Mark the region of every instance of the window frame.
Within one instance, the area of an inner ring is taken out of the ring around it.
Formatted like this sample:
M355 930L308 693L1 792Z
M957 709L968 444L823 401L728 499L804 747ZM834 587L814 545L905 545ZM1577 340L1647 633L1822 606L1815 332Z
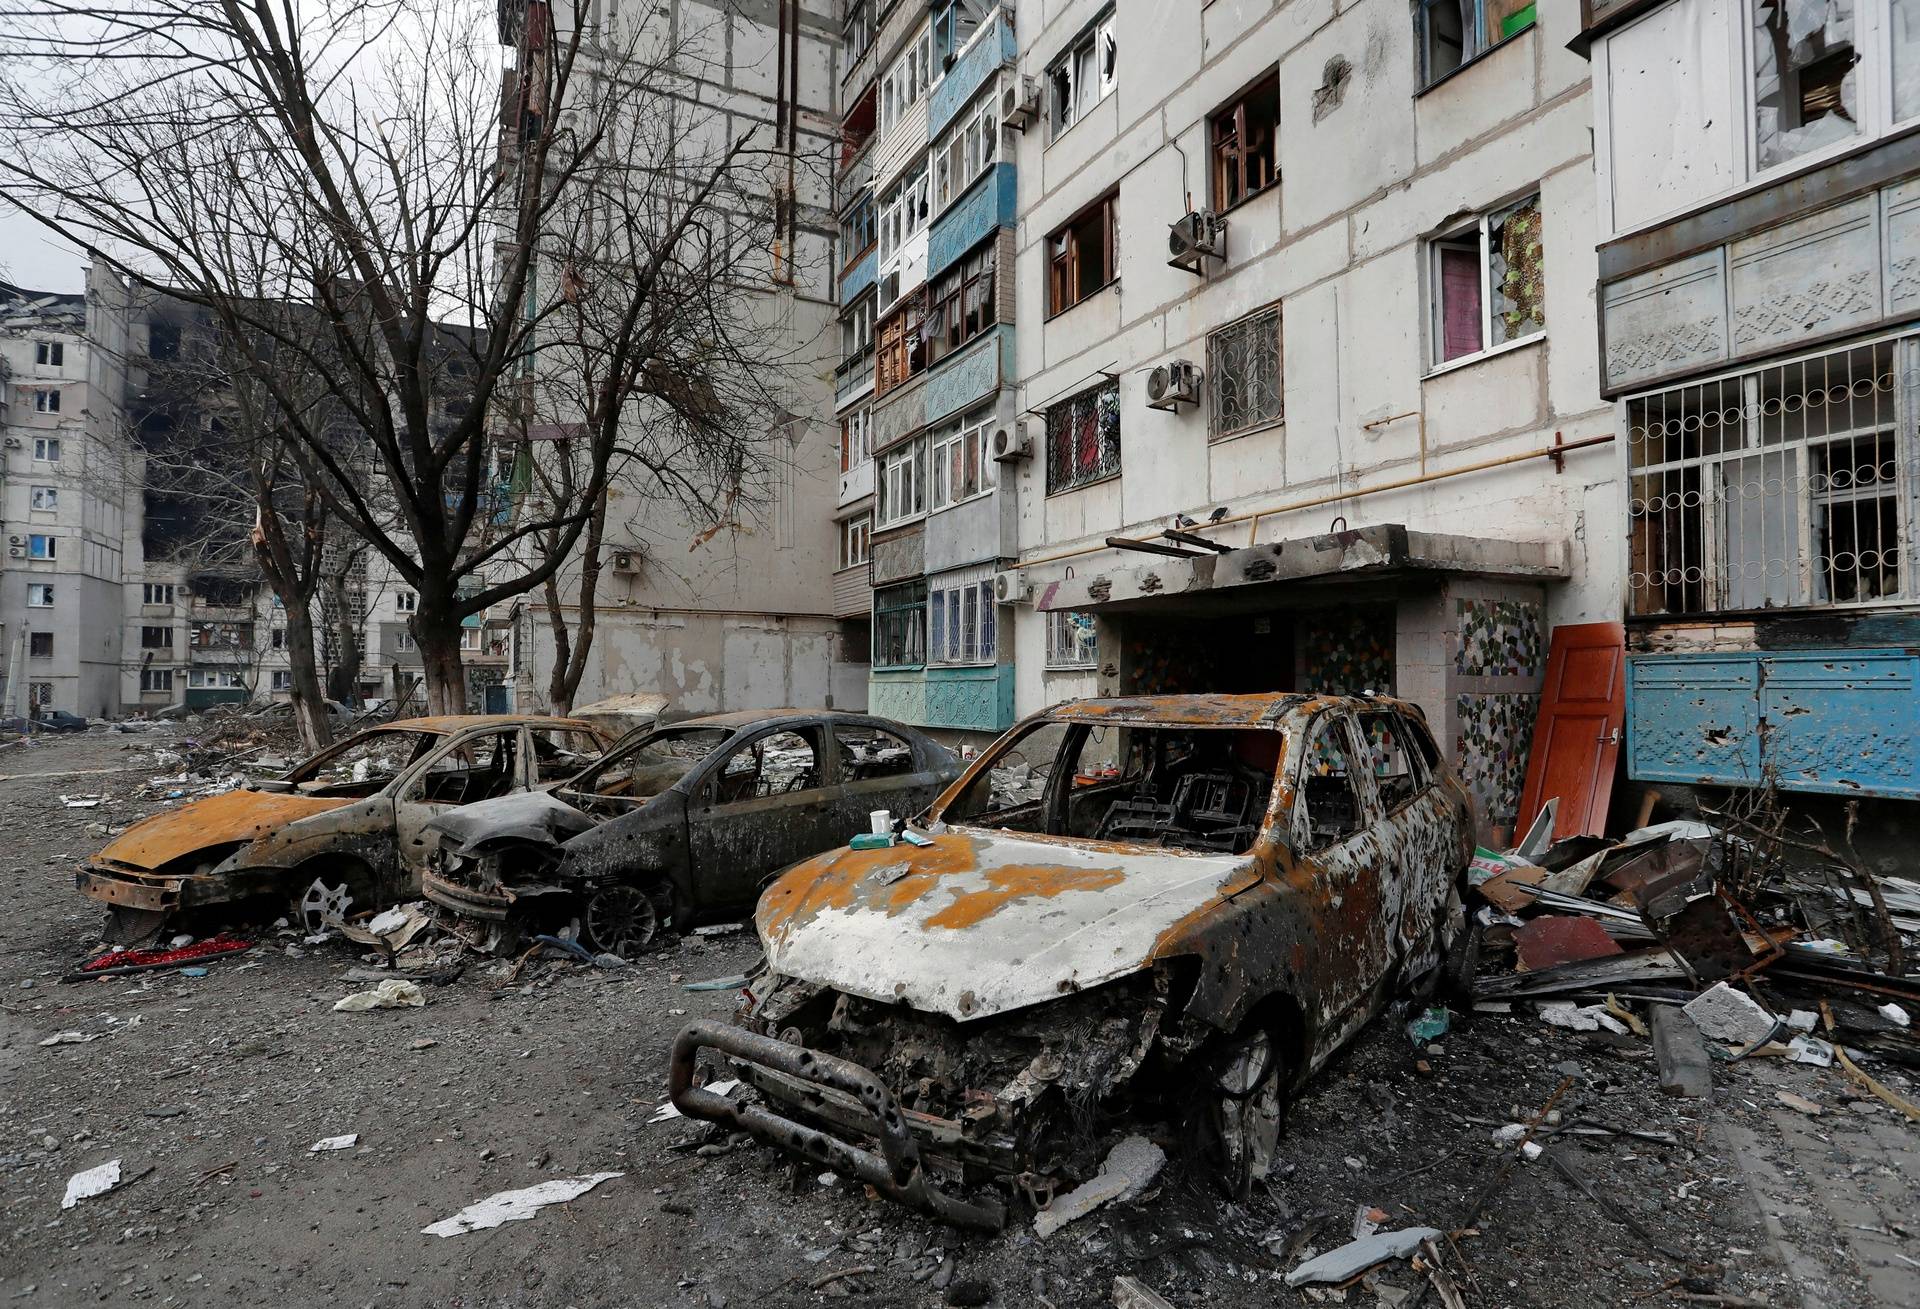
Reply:
M169 624L141 624L140 648L144 650L160 650L171 652L175 647L175 628ZM156 632L162 639L151 639Z
M42 339L36 339L35 344L35 365L42 367L64 367L64 342Z
M997 415L990 407L927 437L928 451L926 474L928 479L927 504L929 515L993 494L996 487L995 464L991 456L991 443ZM957 459L962 486L969 467L968 447L972 447L976 486L971 492L953 493L953 461Z
M33 461L37 462L50 463L62 462L61 437L35 436L34 441Z
M32 659L54 659L56 650L55 634L50 631L30 630L28 634L28 643L27 658Z
M871 558L871 536L873 528L873 517L871 513L856 515L840 522L838 536L838 572L868 566Z
M158 693L171 694L173 690L174 669L146 667L140 670L139 692L143 694Z
M994 581L990 572L971 570L962 578L928 579L926 655L928 666L955 667L990 666L998 662L999 619L993 593Z
M1089 670L1098 668L1098 649L1097 624L1091 612L1082 610L1056 610L1047 612L1044 668L1049 671ZM1085 640L1080 639L1079 620L1086 619ZM1062 638L1070 625L1075 629L1071 641Z
M142 601L143 606L171 606L175 605L175 584L143 582Z
M33 484L30 488L29 509L33 512L57 512L59 507L59 487Z
M905 46L901 55L889 66L880 79L881 90L876 110L876 134L884 137L923 99L935 80L932 76L932 25L929 21Z
M1429 12L1450 5L1457 8L1463 0L1413 0L1414 41L1417 79L1416 97L1446 81L1511 42L1539 27L1538 4L1533 4L1534 16L1510 33L1493 40L1487 40L1487 0L1466 0L1473 5L1473 33L1463 31L1460 58L1454 66L1437 73L1432 72L1428 22Z
M1423 241L1423 260L1427 282L1426 329L1428 334L1426 378L1544 340L1548 329L1543 317L1532 331L1490 345L1495 320L1492 233L1496 220L1506 220L1531 204L1540 218L1542 229L1542 297L1544 301L1544 213L1540 191L1536 189L1482 211L1470 222L1459 223ZM1478 265L1480 348L1449 358L1445 357L1445 288L1441 257L1444 250L1461 248L1470 238L1476 244Z
M1049 497L1078 490L1122 476L1124 446L1122 415L1120 410L1118 377L1106 378L1047 406L1045 412L1045 451L1046 493ZM1073 421L1071 407L1085 401L1093 407L1092 419L1096 426L1095 436L1105 445L1104 433L1099 431L1101 394L1112 391L1112 406L1114 426L1113 453L1110 467L1103 451L1090 472L1073 476L1057 476L1055 454L1059 439L1055 429L1055 414L1064 415L1067 422Z
M928 309L928 287L922 286L901 299L900 304L880 322L876 329L875 399L898 389L927 370L927 343L925 331Z
M1081 29L1046 65L1045 79L1050 145L1083 120L1109 96L1117 90L1117 11L1115 5L1108 5ZM1097 92L1089 100L1084 90L1083 68L1094 70ZM1113 48L1112 68L1103 70L1098 63L1098 52L1107 45Z
M878 203L870 190L866 190L839 218L839 236L848 253L842 259L841 270L843 274L876 248L878 240ZM864 235L864 242L858 239Z
M56 589L54 583L28 581L26 593L26 608L55 608Z
M932 211L936 216L945 211L1000 162L1005 147L999 115L998 82L996 78L987 83L988 94L980 95L970 107L962 111L935 142L931 155L933 180Z
M1280 92L1277 65L1241 91L1231 100L1208 116L1207 131L1211 198L1215 212L1224 213L1278 188L1281 183L1279 152L1280 130ZM1248 152L1238 146L1239 139L1247 133L1246 110L1249 102L1271 91L1274 114L1268 128L1268 162L1271 174L1265 183L1257 187L1247 186ZM1241 189L1237 198L1229 200L1226 193L1227 161L1223 147L1223 120L1236 144L1234 151Z
M34 412L41 414L61 414L61 396L63 388L57 387L34 388Z
M926 513L926 441L923 433L875 453L875 505L872 528L876 532L885 531L923 518ZM909 507L898 513L892 513L895 497L908 497ZM903 470L897 478L893 471L897 468Z
M284 692L293 690L292 675L290 669L271 669L270 674L270 692Z
M50 562L58 560L58 536L45 533L29 533L27 537L27 560L32 561Z
M1206 363L1204 381L1208 399L1208 443L1223 442L1281 425L1285 422L1285 383L1284 316L1281 302L1275 301L1209 333L1206 339ZM1235 427L1221 428L1221 387L1227 371L1220 361L1228 346L1223 342L1231 334L1254 329L1266 317L1272 318L1274 411Z
M1119 281L1117 206L1119 190L1116 185L1048 234L1044 248L1047 262L1047 318L1051 319L1093 298ZM1082 293L1078 292L1081 257L1079 228L1096 215L1104 216L1106 237L1103 262L1104 280ZM1066 242L1058 254L1054 249L1055 241ZM1062 301L1071 292L1075 298Z
M871 668L877 672L925 668L928 649L927 635L928 587L925 578L875 589L873 605ZM902 647L903 661L888 662L882 658L882 643L890 626L897 621L906 624L907 638Z
M840 467L843 474L852 473L872 458L872 405L862 403L841 416Z
M997 277L998 271L998 235L987 239L941 274L929 291L926 340L927 366L931 367L998 327Z
M408 588L396 588L394 595L396 613L409 614L417 612L418 593Z

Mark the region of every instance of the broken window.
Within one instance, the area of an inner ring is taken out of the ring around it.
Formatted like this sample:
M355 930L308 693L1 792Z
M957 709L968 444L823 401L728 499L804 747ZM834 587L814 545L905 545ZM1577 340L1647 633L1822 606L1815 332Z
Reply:
M143 583L142 601L143 605L154 605L173 606L175 597L175 589L173 584L159 583Z
M43 659L52 658L54 653L54 634L50 632L36 632L29 633L29 646L28 653L30 658Z
M1117 278L1117 190L1106 195L1048 237L1049 293L1048 314L1059 314L1107 286Z
M875 669L921 667L926 660L927 586L924 580L878 589L874 592L873 662Z
M995 414L989 410L930 439L931 509L938 510L991 491L994 487L994 465L991 458L990 443Z
M591 813L622 812L666 791L723 744L733 735L724 729L710 727L667 728L647 734L608 754L574 781L564 792L565 798Z
M141 647L145 649L158 650L172 650L174 642L174 628L170 625L142 625L141 630Z
M1117 82L1117 44L1114 13L1110 8L1087 27L1049 67L1047 75L1049 91L1049 111L1053 134L1057 136L1080 119L1115 89Z
M1540 201L1537 194L1477 218L1471 225L1429 242L1433 362L1437 366L1541 333L1545 322L1543 237Z
M880 325L874 396L881 396L923 372L927 365L927 290L922 288L910 294L901 306Z
M1382 810L1389 813L1413 798L1424 785L1424 775L1415 760L1416 752L1407 738L1405 722L1398 714L1380 712L1359 715L1358 724Z
M1279 89L1277 72L1268 74L1232 104L1213 115L1210 126L1214 209L1222 212L1268 188L1279 180L1278 157Z
M512 792L515 782L515 758L520 738L517 729L481 734L444 749L413 782L402 799L419 803L466 804L497 798Z
M873 726L836 724L835 734L840 750L841 781L854 783L909 774L913 771L913 755L911 747L903 738L892 732Z
M27 557L32 560L54 560L58 558L58 538L48 534L29 534L27 540Z
M1752 0L1754 124L1757 168L1763 170L1822 149L1860 133L1860 80L1857 71L1854 0Z
M1283 417L1281 314L1277 304L1208 335L1206 381L1210 399L1209 438L1219 440L1277 423Z
M925 511L924 438L916 437L876 456L876 499L875 528L882 530L917 517Z
M971 254L959 262L936 282L932 291L933 303L928 325L929 363L934 362L983 334L995 324L995 278L996 242L991 238Z
M994 745L965 790L938 815L943 821L1034 832L1045 830L1042 800L1047 779L1055 767L1072 725L1044 720L1031 723Z
M872 411L870 406L864 406L850 411L842 418L841 431L841 472L849 472L865 463L871 456Z
M705 803L723 805L817 789L823 784L820 763L820 729L814 726L780 731L753 739L736 748L706 784Z
M173 670L169 669L143 668L140 673L140 690L144 693L157 692L170 693L173 688Z
M61 439L56 437L35 437L33 460L41 462L59 462L61 458Z
M1107 381L1049 407L1046 412L1046 444L1047 490L1048 495L1084 486L1118 474L1121 470L1119 391L1117 381Z
M27 587L27 598L26 602L29 607L53 607L55 603L55 589L52 584L40 583L29 583Z
M576 729L535 727L529 730L533 753L534 774L538 782L549 782L573 777L601 754L600 741L590 733Z
M434 733L400 729L376 729L343 741L304 762L288 773L285 780L304 794L346 796L371 795L383 788L395 775L443 739ZM189 684L195 683L190 673Z
M1421 56L1422 86L1429 85L1500 43L1528 29L1536 22L1537 0L1416 0L1416 22Z
M1353 750L1343 715L1323 715L1310 729L1296 800L1301 814L1299 825L1308 850L1320 849L1356 834L1361 826L1361 807L1352 766Z
M871 529L871 520L869 515L861 515L841 523L839 567L843 570L867 565L869 558L869 541Z
M989 94L982 97L973 109L959 116L935 144L933 155L933 204L936 212L944 210L970 188L979 177L996 162L1000 146L999 105L997 96Z
M37 365L55 367L63 366L64 360L64 343L51 341L36 341L35 346L35 361Z
M1909 598L1913 591L1909 561L1914 505L1903 473L1915 460L1914 394L1901 380L1920 364L1920 337L1886 340L1630 398L1625 404L1630 464L1629 539L1630 610L1637 614L1692 613L1877 602Z
M37 413L59 413L61 409L61 392L57 389L39 389L34 392L34 408Z

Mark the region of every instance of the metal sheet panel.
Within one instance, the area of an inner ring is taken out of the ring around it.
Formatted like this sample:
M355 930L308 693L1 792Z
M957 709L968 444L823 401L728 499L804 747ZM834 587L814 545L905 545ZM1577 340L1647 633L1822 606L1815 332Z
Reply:
M1634 780L1685 783L1758 784L1762 774L1758 716L1759 658L1753 653L1628 657L1627 691L1628 773Z
M1841 794L1920 798L1920 763L1915 747L1920 740L1920 699L1914 694L1920 656L1904 650L1771 653L1761 657L1761 706L1766 724L1764 758L1783 789Z

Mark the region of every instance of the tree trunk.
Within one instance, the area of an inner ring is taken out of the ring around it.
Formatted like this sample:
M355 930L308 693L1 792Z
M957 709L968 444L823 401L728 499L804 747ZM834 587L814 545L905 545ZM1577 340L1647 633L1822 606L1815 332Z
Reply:
M461 623L457 616L435 621L435 611L430 611L424 596L411 622L411 628L422 659L428 713L435 715L468 713L466 684L460 646Z
M294 716L299 728L303 745L310 753L321 749L332 742L332 726L325 695L320 683L314 642L315 632L306 599L282 595L281 599L286 619L286 647L290 663Z
M347 567L343 566L329 576L328 581L334 615L334 635L337 653L329 680L333 698L348 705L359 706L359 683L362 669L363 649L349 601L347 583Z
M577 625L570 631L563 613L557 574L546 581L544 595L555 640L555 654L549 681L549 713L565 716L571 713L596 634L597 586L603 566L602 547L608 499L604 491L596 502L582 540Z

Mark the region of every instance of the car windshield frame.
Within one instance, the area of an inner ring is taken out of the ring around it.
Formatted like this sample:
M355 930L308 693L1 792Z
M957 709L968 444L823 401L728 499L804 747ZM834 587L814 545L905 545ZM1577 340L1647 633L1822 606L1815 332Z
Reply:
M1050 726L1063 726L1068 730L1046 763L1045 787L1040 801L1044 813L1056 803L1055 772L1070 742L1078 742L1075 759L1096 727L1174 733L1201 732L1265 732L1279 736L1273 787L1259 821L1259 829L1247 851L1237 857L1253 857L1265 843L1286 840L1286 811L1292 806L1283 798L1283 780L1291 767L1296 725L1287 719L1251 722L1190 721L1117 715L1096 720L1056 710L1039 713L1007 730L937 796L919 820L922 825L943 824L946 828L1103 848L1152 848L1156 853L1189 854L1204 853L1175 846L1145 846L1135 842L1058 833L1014 831L968 819L947 819L946 812L966 795L975 782L1030 737ZM1086 729L1076 736L1074 728Z
M653 725L638 729L612 744L600 756L578 772L551 788L553 795L575 805L582 799L590 801L613 798L582 788L588 779L637 755L658 738L673 735L689 735L696 732L719 733L722 739L704 756L692 761L687 771L670 786L664 788L654 796L642 797L643 803L669 791L680 789L715 756L729 749L743 733L758 730L758 726L735 728L692 720L665 725Z
M343 754L369 738L382 735L423 737L421 743L396 769L386 785L379 789L383 792L399 782L413 767L439 746L454 738L457 734L415 726L405 727L388 724L365 729L327 747L296 764L277 780L294 788L314 780L314 773L329 760Z

